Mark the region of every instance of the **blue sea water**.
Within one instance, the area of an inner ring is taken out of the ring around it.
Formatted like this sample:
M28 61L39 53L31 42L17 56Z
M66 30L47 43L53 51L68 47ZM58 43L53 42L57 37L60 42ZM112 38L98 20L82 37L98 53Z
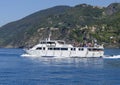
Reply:
M22 57L19 55L23 54L23 50L21 49L0 49L0 85L120 85L120 59L111 59L93 58L58 58L30 58ZM120 49L105 49L105 55L120 55Z

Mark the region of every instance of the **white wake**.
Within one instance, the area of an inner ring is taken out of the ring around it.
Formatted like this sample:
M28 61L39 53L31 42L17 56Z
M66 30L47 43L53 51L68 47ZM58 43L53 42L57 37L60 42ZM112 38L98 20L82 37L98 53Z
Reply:
M103 58L108 59L119 59L120 57L120 55L115 55L109 56L111 55L107 55L103 56Z

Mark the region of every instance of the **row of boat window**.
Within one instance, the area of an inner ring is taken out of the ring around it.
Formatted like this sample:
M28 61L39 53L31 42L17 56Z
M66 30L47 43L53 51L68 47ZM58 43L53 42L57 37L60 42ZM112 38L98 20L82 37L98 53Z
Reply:
M68 48L48 48L48 50L68 50ZM45 47L41 48L43 47L39 47L35 49L38 50L45 50ZM72 51L75 51L77 49L75 48L71 48ZM79 48L78 50L83 50L81 51L85 50L83 48Z
M88 48L89 51L103 51L103 49L99 49L95 48L94 49Z
M68 48L48 48L48 50L68 50ZM88 48L88 51L102 51L102 49L90 48ZM45 50L45 47L39 47L37 48L35 49L37 50ZM76 51L76 48L70 48L71 51ZM85 49L83 48L78 48L79 51L83 51Z

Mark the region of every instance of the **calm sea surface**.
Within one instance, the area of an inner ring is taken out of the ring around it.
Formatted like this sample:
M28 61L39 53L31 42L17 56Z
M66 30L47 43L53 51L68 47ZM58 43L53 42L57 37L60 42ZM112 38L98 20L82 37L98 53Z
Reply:
M120 85L120 59L111 59L93 58L65 58L61 59L49 58L28 58L19 56L23 53L23 50L21 49L0 49L0 85ZM120 55L120 49L105 49L105 54L108 55Z

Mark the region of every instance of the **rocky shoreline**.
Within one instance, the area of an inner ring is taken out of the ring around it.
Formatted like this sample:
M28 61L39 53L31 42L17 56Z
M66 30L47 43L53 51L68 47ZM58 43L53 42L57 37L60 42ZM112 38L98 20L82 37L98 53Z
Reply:
M105 44L104 47L107 48L120 48L120 44Z

